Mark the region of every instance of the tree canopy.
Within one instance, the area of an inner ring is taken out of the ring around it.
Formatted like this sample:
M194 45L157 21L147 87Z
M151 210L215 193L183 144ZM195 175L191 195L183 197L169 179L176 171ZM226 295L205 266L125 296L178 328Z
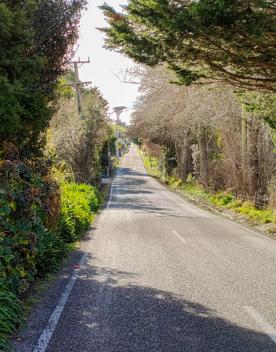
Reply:
M19 145L33 144L37 140L39 133L45 129L52 113L54 94L57 82L60 75L64 70L72 52L72 46L76 41L78 33L77 29L79 22L80 12L86 2L82 0L69 1L65 0L28 0L23 2L19 0L5 0L0 2L0 44L1 48L0 55L0 145L4 142L10 141Z
M211 81L220 80L243 89L258 90L269 92L276 92L276 66L275 62L276 52L276 24L275 15L276 11L275 2L271 0L253 0L249 1L237 0L130 0L127 6L123 7L124 12L117 12L110 6L106 4L101 7L107 19L109 26L102 29L106 34L106 47L125 54L138 62L153 66L159 63L165 62L176 72L181 84L190 84L203 78Z

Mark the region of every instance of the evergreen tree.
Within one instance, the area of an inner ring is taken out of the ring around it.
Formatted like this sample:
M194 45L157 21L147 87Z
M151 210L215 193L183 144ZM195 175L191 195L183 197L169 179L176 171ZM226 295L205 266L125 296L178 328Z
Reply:
M275 41L276 24L275 15L276 11L275 2L271 0L253 0L249 1L237 0L130 0L123 13L117 12L111 7L106 4L101 7L109 23L109 27L102 29L106 34L106 47L123 53L137 61L149 65L154 65L161 62L165 62L178 74L180 84L189 84L202 78L213 80L221 80L232 85L252 90L261 90L274 93L276 89Z
M5 142L12 142L19 146L33 145L37 142L40 132L44 130L53 112L53 103L55 96L55 89L60 75L64 70L69 59L68 54L77 37L77 29L81 10L84 5L84 0L69 1L65 0L28 0L24 2L17 0L0 1L0 128L0 150Z

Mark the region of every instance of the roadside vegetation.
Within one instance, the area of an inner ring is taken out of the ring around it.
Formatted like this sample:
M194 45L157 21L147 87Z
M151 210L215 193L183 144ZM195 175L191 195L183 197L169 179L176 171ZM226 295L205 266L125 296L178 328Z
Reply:
M220 207L231 208L261 223L275 223L276 193L276 135L275 6L272 1L208 0L188 1L130 0L121 14L106 4L102 6L109 26L103 30L106 36L106 47L129 56L140 64L132 73L135 81L139 80L141 94L137 101L128 135L139 140L147 156L145 162L151 173L185 193L206 199ZM80 239L93 220L100 205L98 189L103 175L110 166L110 155L115 161L119 150L127 149L122 137L126 131L124 126L114 128L107 120L108 104L97 87L81 89L82 110L78 111L76 91L72 88L73 74L69 68L76 42L81 14L86 5L86 0L25 0L0 0L0 258L0 351L9 351L9 338L22 323L24 300L30 286L34 280L58 269L72 244Z
M221 203L225 202L228 207L233 207L237 211L261 222L274 222L274 215L276 204L276 175L275 130L272 125L267 123L267 118L272 122L276 115L275 95L271 94L257 97L253 92L245 94L235 91L230 87L216 83L200 86L179 86L171 83L174 75L163 66L159 66L155 68L139 68L133 73L141 79L140 89L142 94L138 99L135 111L132 116L132 124L128 133L134 138L139 138L144 150L148 156L155 157L145 161L156 176L156 166L159 171L161 180L181 180L182 188L191 191L196 191L197 195L203 198L209 197L213 202ZM213 198L213 194L224 194L227 199L219 201Z
M80 239L83 234L90 225L91 224L100 205L100 199L96 188L87 184L65 183L61 185L61 232L63 239L67 242L74 242Z
M213 192L205 188L200 184L190 175L184 184L181 179L173 176L168 177L164 177L159 160L155 157L149 156L146 151L140 153L143 159L148 174L164 183L171 189L187 197L193 201L204 206L209 205L214 206L221 211L227 209L239 214L243 215L244 218L248 220L254 225L272 224L268 229L268 233L276 233L276 209L273 207L268 207L264 209L257 208L254 203L237 198L233 193L225 191L217 192Z
M275 45L271 45L276 37L275 5L270 1L255 0L247 2L237 0L161 1L155 0L149 1L132 0L119 12L107 4L102 6L108 25L104 29L106 48L120 52L135 60L138 64L136 68L127 72L129 82L140 83L140 96L137 101L129 133L132 138L138 139L147 155L156 158L144 161L153 175L191 195L205 199L221 207L231 208L259 223L274 223L276 203L276 131L276 86Z
M86 1L81 0L71 1L64 0L18 1L0 1L0 145L0 351L10 351L9 338L21 326L25 312L25 303L28 299L28 292L33 282L58 270L64 259L76 241L80 240L94 219L101 202L98 188L108 165L108 144L112 155L115 159L115 145L116 139L107 118L108 104L97 88L83 88L81 92L82 114L78 113L76 92L72 87L73 75L69 68L69 63L73 55L73 48L78 37L79 20Z

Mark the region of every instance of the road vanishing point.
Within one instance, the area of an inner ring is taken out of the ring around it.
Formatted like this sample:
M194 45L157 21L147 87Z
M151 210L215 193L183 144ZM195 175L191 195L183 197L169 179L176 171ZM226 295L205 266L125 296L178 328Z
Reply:
M132 146L123 159L112 184L109 202L100 214L78 251L72 254L70 261L44 292L41 300L35 307L19 338L14 341L13 347L15 352L211 352L276 352L276 241L195 206L170 191L146 174L144 166L136 147Z

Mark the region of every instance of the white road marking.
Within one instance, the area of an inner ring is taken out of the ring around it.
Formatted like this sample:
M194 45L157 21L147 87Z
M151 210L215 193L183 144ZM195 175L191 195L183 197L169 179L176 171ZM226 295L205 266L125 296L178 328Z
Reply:
M172 195L181 200L186 204L188 204L190 208L193 208L195 212L199 213L204 214L206 218L215 218L219 220L224 220L233 224L239 227L247 232L251 233L263 239L265 239L271 242L272 240L274 244L275 240L266 236L263 234L252 229L252 230L232 220L226 218L221 215L217 215L212 213L209 211L200 208L194 205L188 201L184 199L181 195L179 195L166 187L152 177L148 175L149 174L145 171L146 176L152 181L156 184L157 184L162 188L167 191Z
M113 194L113 182L112 182L110 190L110 193L107 205L107 206L105 207L110 208L112 198Z
M181 236L180 235L177 231L174 230L172 231L175 236L179 238L178 239L184 243L188 242Z
M268 322L251 306L244 306L243 308L251 317L256 323L256 324L260 326L265 333L270 337L272 341L276 344L276 330L271 326L269 322Z
M42 332L38 341L36 345L33 350L33 352L45 352L48 346L52 336L59 321L61 315L76 281L78 274L78 270L75 270L69 282L66 286L57 305L52 314L49 320L47 325ZM106 208L109 208L111 204L113 193L113 183L116 177L116 174L111 185L110 194L108 202ZM81 257L79 264L81 268L83 266L87 257L87 253Z
M114 181L115 181L117 174L118 170L115 175L112 184L111 182L111 186L109 198L106 208L108 208L106 209L110 208L111 203L113 194Z
M45 329L43 331L40 337L36 346L33 350L33 352L45 352L47 348L55 329L60 318L62 312L70 294L75 284L78 275L78 271L76 269L70 280L62 294L61 298L58 304L52 314ZM87 254L84 254L81 259L79 263L80 266L82 266L87 258Z
M189 210L190 212L192 207L193 209L192 211L198 214L199 214L200 212L204 219L205 218L209 219L214 218L219 220L223 220L229 222L245 231L265 240L269 241L275 245L275 240L265 235L260 232L257 232L257 230L251 229L247 227L242 225L239 223L232 220L226 218L221 215L217 215L207 210L202 209L194 205L187 200L185 200L182 196L177 194L171 190L161 184L153 178L152 177L148 175L148 176L151 180L152 181L157 184L162 188L167 191L172 195L181 200L187 205L189 205Z

